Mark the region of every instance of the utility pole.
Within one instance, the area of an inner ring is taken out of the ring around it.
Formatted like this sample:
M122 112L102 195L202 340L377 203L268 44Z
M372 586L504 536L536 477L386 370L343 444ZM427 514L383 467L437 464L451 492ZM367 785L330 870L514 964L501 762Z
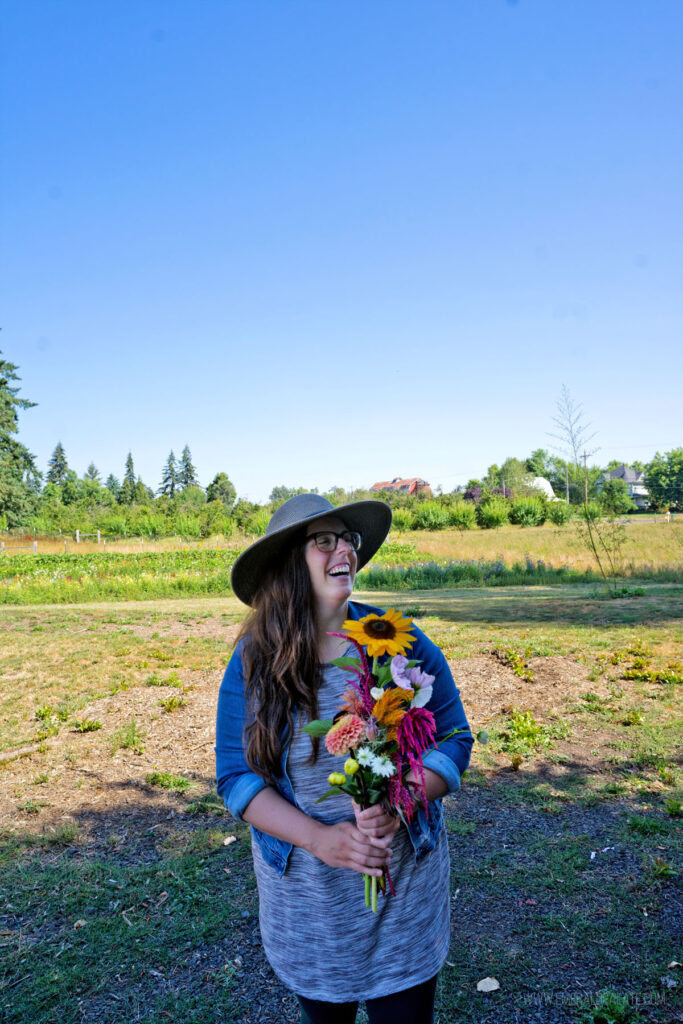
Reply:
M568 509L570 502L569 497L569 492L568 469L568 464L567 462L565 467L566 485L566 503Z

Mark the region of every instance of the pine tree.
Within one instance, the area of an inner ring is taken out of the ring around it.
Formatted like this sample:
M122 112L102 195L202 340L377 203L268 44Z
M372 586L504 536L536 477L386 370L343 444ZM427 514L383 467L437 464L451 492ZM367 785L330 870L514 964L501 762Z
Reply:
M100 475L98 470L92 461L87 468L85 474L84 479L93 481L100 482Z
M121 485L118 479L112 474L110 474L105 483L106 489L110 491L114 498L118 499L121 489Z
M132 453L129 452L126 460L124 477L118 499L120 504L130 504L134 501L136 482Z
M32 408L36 403L17 397L20 388L11 386L11 382L21 379L16 375L17 366L1 358L0 352L0 515L9 527L23 525L35 507L40 479L33 454L12 436L18 433L18 410Z
M186 445L183 450L178 471L177 480L178 486L183 489L187 487L199 485L195 467L192 463L190 448Z
M162 479L158 494L167 495L171 498L174 497L178 484L178 476L175 456L172 449L166 463L162 471Z
M61 486L66 480L69 469L65 452L60 440L56 446L52 454L48 463L48 469L46 477L47 482Z

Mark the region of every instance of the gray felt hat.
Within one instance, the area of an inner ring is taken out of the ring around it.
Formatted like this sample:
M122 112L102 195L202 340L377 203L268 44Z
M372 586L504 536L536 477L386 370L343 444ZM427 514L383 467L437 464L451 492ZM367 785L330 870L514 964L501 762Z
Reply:
M347 529L361 534L362 541L358 556L358 569L362 568L378 550L389 532L392 516L390 507L384 502L372 500L354 502L336 507L327 499L317 494L299 494L288 500L273 513L266 530L266 534L243 552L234 563L231 574L231 586L236 596L246 604L251 605L256 592L273 560L288 544L304 525L329 516L341 518Z

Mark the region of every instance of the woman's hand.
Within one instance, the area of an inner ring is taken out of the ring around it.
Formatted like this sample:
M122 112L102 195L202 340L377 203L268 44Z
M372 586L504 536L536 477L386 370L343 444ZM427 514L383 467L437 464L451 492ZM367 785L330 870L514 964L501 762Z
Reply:
M313 841L308 847L309 851L329 866L339 868L348 868L363 874L381 876L391 857L391 850L387 848L390 840L372 838L351 822L345 821L332 825L318 824Z
M377 846L386 847L390 844L396 831L400 828L401 822L398 816L388 813L380 803L363 810L354 800L352 802L358 829L366 835Z

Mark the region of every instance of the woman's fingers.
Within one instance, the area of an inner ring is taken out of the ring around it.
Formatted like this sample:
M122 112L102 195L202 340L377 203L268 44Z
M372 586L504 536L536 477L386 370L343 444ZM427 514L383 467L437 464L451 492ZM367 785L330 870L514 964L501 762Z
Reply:
M314 853L324 862L333 867L344 867L363 873L380 876L391 856L391 851L385 848L379 847L366 835L350 822L343 822L330 826L323 826Z
M379 804L363 810L354 802L354 811L358 828L371 838L378 840L393 836L400 826L400 820L397 816L390 814Z

